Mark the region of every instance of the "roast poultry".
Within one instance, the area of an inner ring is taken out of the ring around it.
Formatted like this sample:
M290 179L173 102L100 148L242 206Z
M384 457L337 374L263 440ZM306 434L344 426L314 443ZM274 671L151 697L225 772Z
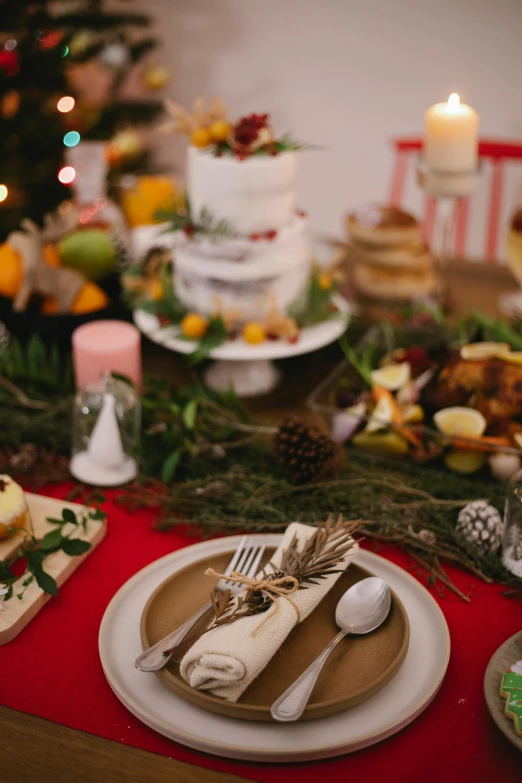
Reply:
M487 422L487 434L509 435L522 430L522 425L512 419L522 415L522 366L497 358L491 358L473 361L462 359L459 351L455 351L449 357L424 391L423 399L428 408L439 409L454 406L467 406L475 408L483 414Z

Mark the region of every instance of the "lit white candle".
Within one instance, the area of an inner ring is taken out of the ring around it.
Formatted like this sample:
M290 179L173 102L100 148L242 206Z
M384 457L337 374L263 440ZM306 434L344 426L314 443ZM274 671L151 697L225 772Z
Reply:
M448 103L438 103L428 109L425 114L424 160L427 166L435 171L454 173L474 170L477 165L478 143L478 114L469 106L461 103L458 95L454 93L449 96Z

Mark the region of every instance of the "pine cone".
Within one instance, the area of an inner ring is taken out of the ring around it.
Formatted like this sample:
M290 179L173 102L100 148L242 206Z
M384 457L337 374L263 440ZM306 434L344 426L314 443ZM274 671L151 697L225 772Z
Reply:
M291 480L296 483L306 483L318 478L321 474L325 474L329 468L333 468L336 458L340 453L337 444L326 435L316 426L294 416L290 416L283 420L275 437L275 449L277 457L285 468Z

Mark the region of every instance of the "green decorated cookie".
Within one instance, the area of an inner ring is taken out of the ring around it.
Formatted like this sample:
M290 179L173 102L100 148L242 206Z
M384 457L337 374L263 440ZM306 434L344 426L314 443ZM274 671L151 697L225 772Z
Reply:
M515 729L517 735L522 736L522 659L511 666L509 670L503 675L501 683L500 695L507 700L505 711L506 716L513 720Z

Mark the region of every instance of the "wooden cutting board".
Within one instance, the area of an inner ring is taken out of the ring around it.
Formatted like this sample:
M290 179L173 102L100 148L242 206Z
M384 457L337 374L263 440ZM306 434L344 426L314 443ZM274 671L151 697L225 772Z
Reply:
M63 534L73 533L72 538L79 538L91 543L91 549L79 556L69 556L63 550L49 554L44 560L44 570L54 578L60 588L103 539L106 532L106 524L104 520L88 520L85 531L80 527L69 523L63 526ZM46 593L34 582L27 587L21 601L14 597L3 603L3 611L0 611L0 646L15 638L52 597ZM79 519L93 510L84 506L26 492L25 497L32 521L35 537L40 539L49 532L57 528L47 521L47 517L61 518L63 508L70 508ZM0 562L9 558L22 546L24 538L23 533L19 533L0 542ZM21 592L25 574L13 586L14 594Z

